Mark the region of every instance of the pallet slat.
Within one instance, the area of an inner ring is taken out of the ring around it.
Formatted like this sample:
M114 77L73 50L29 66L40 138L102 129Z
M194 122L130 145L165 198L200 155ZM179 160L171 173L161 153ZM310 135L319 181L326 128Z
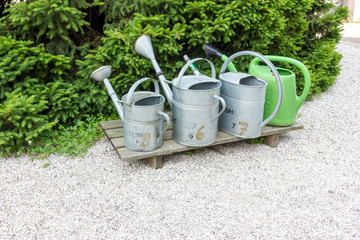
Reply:
M123 127L123 124L121 120L120 119L118 120L106 121L100 122L100 125L103 129L108 130L108 129L121 128Z
M121 120L114 120L112 121L104 122L100 122L100 125L105 134L117 152L121 159L121 160L126 162L135 160L139 159L150 158L158 158L162 156L167 155L174 153L188 151L193 149L197 149L202 147L192 147L186 146L179 144L172 140L172 130L170 129L167 130L164 135L164 142L161 148L151 152L135 152L128 149L124 147L123 134L123 125ZM268 144L274 148L277 144L276 139L276 135L286 132L298 130L303 129L303 125L295 122L292 126L282 127L264 126L261 137L271 136L266 139ZM211 145L206 147L227 143L241 141L246 139L239 138L228 134L218 130L218 137L216 142Z

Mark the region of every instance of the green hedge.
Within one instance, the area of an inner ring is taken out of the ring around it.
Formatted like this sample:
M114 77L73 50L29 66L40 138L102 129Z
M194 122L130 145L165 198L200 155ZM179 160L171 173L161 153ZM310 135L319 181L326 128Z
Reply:
M198 1L194 2L180 1L126 1L126 5L115 1L105 1L103 9L108 21L105 27L105 35L102 39L104 44L83 60L76 61L80 68L79 76L86 80L92 70L102 65L109 64L113 66L112 82L119 94L125 93L129 86L137 79L144 76L154 76L150 62L135 53L133 49L136 38L143 33L151 35L157 59L167 78L174 78L183 64L182 55L187 54L191 57L206 57L202 47L204 43L211 43L228 55L244 50L251 50L266 54L281 55L291 57L299 60L307 66L311 75L312 85L309 95L316 94L324 91L333 84L340 71L340 64L341 55L335 51L335 46L340 41L341 20L347 16L347 8L337 8L331 3L324 1L301 0L297 1L265 1L261 0L243 1ZM240 70L247 71L247 65L252 58L244 57L237 62ZM298 79L298 92L303 88L301 74ZM213 59L218 71L223 62ZM298 73L298 69L292 69Z

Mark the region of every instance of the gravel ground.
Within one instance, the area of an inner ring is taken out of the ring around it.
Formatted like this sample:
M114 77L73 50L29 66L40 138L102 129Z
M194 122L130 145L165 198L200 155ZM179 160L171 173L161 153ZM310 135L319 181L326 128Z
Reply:
M127 163L121 162L109 143L104 139L92 147L85 158L71 158L53 155L45 160L30 160L26 155L19 158L0 158L0 239L360 239L360 143L359 104L360 46L341 43L337 49L344 55L342 72L334 86L313 101L303 103L298 121L305 126L304 130L282 134L278 148L257 144L247 144L242 142L218 146L218 151L206 149L191 157L183 153L171 155L165 158L164 167L158 170L151 169L143 160ZM41 168L45 162L51 162L48 168Z

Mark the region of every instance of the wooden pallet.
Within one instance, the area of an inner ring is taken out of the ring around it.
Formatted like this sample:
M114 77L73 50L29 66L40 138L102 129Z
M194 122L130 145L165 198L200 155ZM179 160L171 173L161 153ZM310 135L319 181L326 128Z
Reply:
M138 152L132 151L124 147L123 138L123 125L121 120L114 120L99 123L106 136L113 146L122 161L126 162L141 159L145 159L149 162L151 167L156 169L162 167L163 163L163 156L172 154L173 153L182 152L202 148L200 147L190 147L179 144L172 140L172 124L164 135L164 143L159 149L149 152ZM295 122L292 126L282 127L264 126L261 137L265 137L265 143L271 147L277 147L279 140L279 134L302 129L303 129L303 125ZM210 147L216 145L246 140L246 139L239 138L220 131L218 131L217 140L214 144L205 147Z

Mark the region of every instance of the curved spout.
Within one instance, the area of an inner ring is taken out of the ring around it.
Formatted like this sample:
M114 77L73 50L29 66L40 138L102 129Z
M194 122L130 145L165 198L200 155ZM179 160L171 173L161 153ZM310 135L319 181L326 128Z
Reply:
M155 70L157 76L163 89L171 108L173 102L172 93L170 88L168 84L166 83L167 81L157 62L154 54L150 36L146 35L142 35L136 40L135 45L135 52L149 59L150 59L151 62Z

